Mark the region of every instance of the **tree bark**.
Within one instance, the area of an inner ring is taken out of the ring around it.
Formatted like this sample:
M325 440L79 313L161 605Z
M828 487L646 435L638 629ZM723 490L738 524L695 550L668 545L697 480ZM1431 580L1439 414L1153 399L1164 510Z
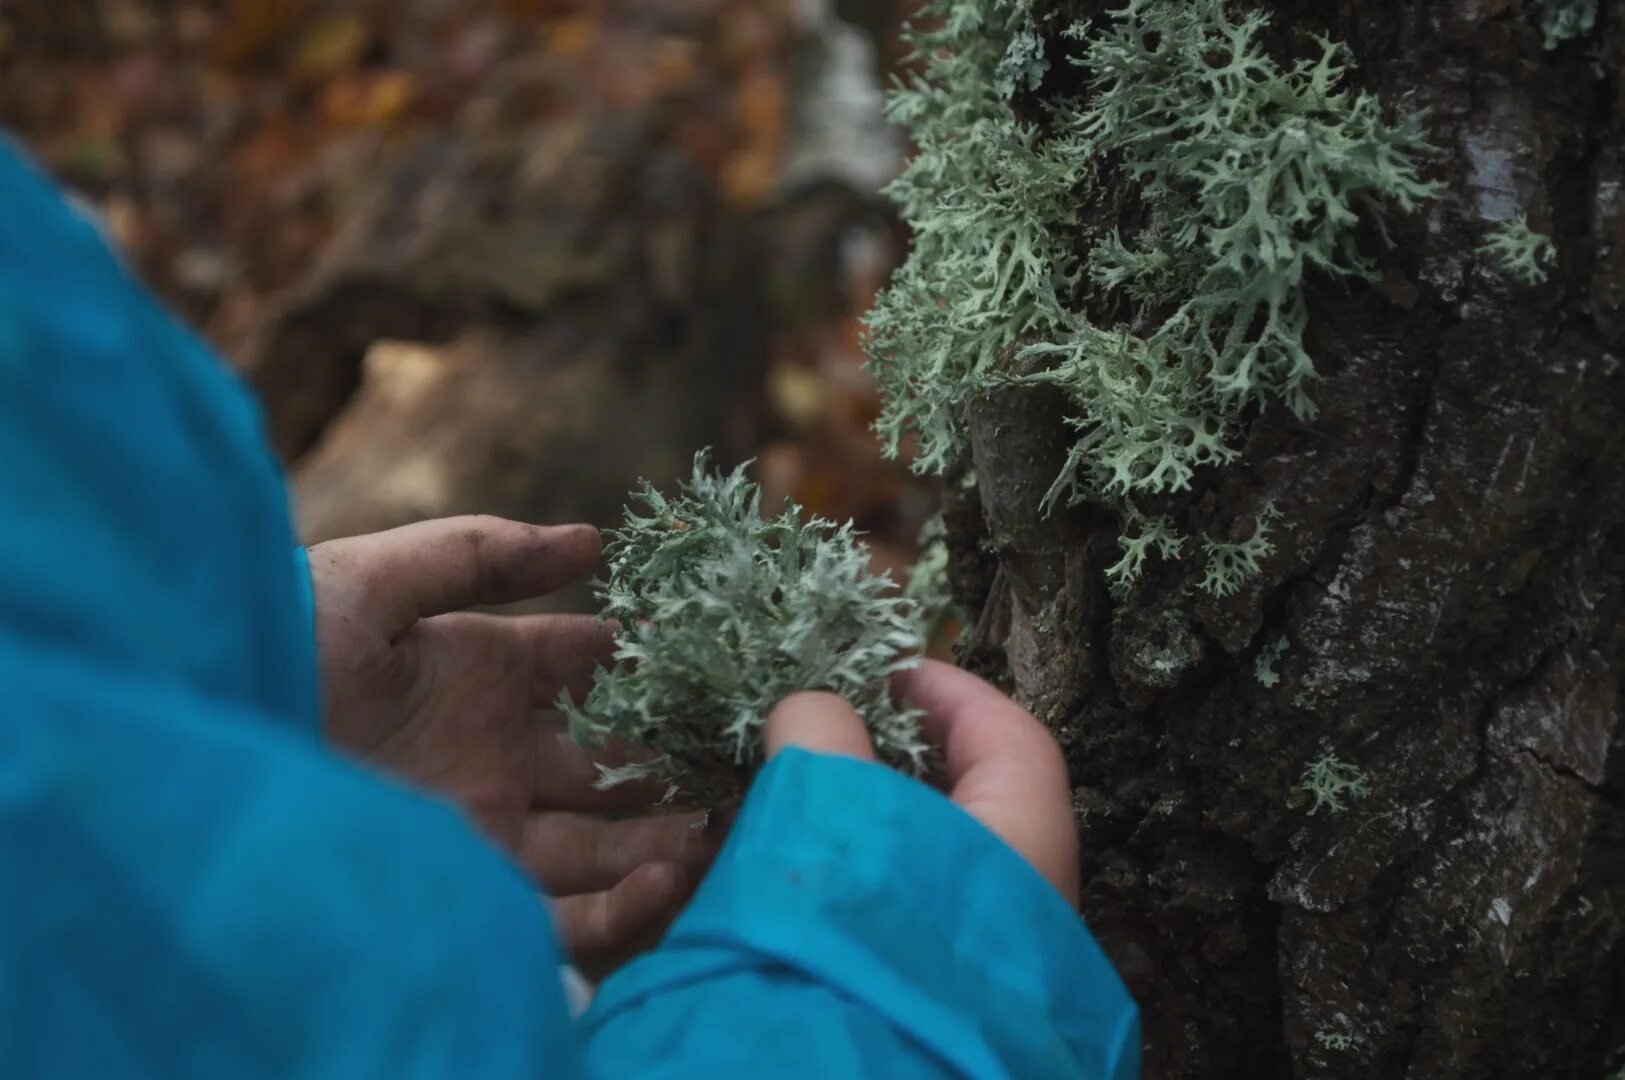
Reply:
M1618 719L1625 650L1625 148L1625 3L1604 0L1594 33L1547 50L1536 0L1276 0L1270 47L1283 62L1303 52L1307 29L1346 41L1360 65L1352 77L1391 105L1426 109L1443 194L1410 219L1394 222L1377 286L1317 285L1311 299L1318 419L1301 423L1277 403L1252 418L1239 461L1203 477L1182 507L1191 528L1242 539L1267 503L1280 512L1274 553L1240 594L1219 601L1198 590L1199 558L1162 563L1121 603L1101 586L1119 527L1102 509L1041 518L1034 509L1067 446L1054 403L1004 389L972 406L974 486L951 485L956 588L983 615L967 642L965 661L1010 686L1063 738L1073 768L1085 869L1084 915L1143 1006L1149 1077L1604 1077L1625 1063L1625 728ZM1478 253L1487 230L1521 210L1561 253L1548 282L1525 287ZM1330 753L1365 770L1371 791L1339 813L1309 814L1300 782L1307 764ZM1285 638L1276 685L1254 675L1259 650ZM1069 2L1054 26L1122 5Z

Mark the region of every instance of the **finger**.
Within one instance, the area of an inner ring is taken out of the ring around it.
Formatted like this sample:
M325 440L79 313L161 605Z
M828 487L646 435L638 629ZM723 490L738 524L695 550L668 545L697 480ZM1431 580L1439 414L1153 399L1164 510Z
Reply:
M533 801L536 808L600 812L617 812L646 810L664 802L669 784L663 779L629 780L601 790L598 786L601 776L598 764L614 767L658 757L657 752L615 744L594 748L590 754L572 740L562 717L553 713L542 715L537 723L536 792Z
M504 622L520 644L531 671L531 700L537 708L545 708L554 704L562 691L567 691L573 700L580 701L591 688L598 671L613 666L614 641L612 628L591 615L539 615L507 618Z
M717 830L708 828L703 813L661 814L611 821L590 815L566 812L532 814L525 824L518 847L518 859L552 895L560 897L610 889L641 866L650 863L672 863L697 877L715 854L721 840Z
M924 660L916 667L899 673L893 680L896 693L924 712L920 722L923 734L943 750L946 778L952 788L974 771L1009 761L1024 763L1030 759L1044 757L1054 745L1048 733L1031 714L984 680L942 661Z
M838 695L826 692L801 692L787 697L777 704L767 718L764 735L767 756L771 758L784 748L792 746L816 752L846 756L871 761L875 759L874 747L866 726L854 708Z
M392 636L406 630L418 619L480 605L507 604L551 593L589 572L602 546L595 528L587 525L538 526L487 516L467 516L428 521L321 545L322 554L350 565L370 603Z
M982 680L949 664L929 660L897 677L896 688L912 704L924 710L921 724L925 736L943 749L950 797L1028 859L1072 903L1077 889L1077 838L1071 807L1071 791L1065 762L1052 736L1030 713Z
M553 908L560 938L567 955L586 976L597 980L640 951L653 946L691 893L695 883L679 867L668 863L645 863L609 890L554 899Z

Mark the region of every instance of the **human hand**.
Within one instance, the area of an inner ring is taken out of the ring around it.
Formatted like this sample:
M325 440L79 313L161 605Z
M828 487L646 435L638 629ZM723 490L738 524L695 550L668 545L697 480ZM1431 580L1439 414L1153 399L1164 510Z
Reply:
M947 793L954 802L1016 850L1075 907L1079 885L1077 840L1066 764L1052 736L1032 715L981 679L947 664L929 660L897 677L894 689L925 713L921 722L925 735L943 751ZM777 705L767 720L765 739L769 758L787 746L874 760L874 747L860 717L841 697L830 693L808 692L790 696Z
M718 830L700 827L697 814L649 813L659 792L637 784L596 791L593 761L569 740L558 717L544 715L564 688L581 697L612 650L609 631L588 615L503 616L465 612L471 606L511 603L550 593L588 573L601 549L596 530L588 526L539 527L482 516L439 520L317 545L309 549L324 692L324 729L330 741L355 756L457 801L549 891L566 952L589 975L604 972L654 941L692 891L716 847Z

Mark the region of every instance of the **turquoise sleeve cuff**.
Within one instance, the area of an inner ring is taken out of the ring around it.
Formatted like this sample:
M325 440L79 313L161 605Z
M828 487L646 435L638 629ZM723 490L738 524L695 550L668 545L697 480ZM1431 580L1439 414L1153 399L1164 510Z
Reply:
M607 982L587 1019L590 1034L626 1009L641 1010L661 994L692 986L747 957L764 972L790 970L835 990L965 1076L1137 1077L1140 1033L1136 1007L1107 959L1078 916L1030 866L1002 841L934 790L875 764L791 750L778 756L757 778L722 853L692 902L657 951ZM742 1002L737 1021L748 1026L751 1014Z
M295 578L298 591L299 608L303 615L303 625L310 641L312 654L317 657L316 674L319 683L321 676L319 656L315 648L316 633L314 589L307 547L299 546L294 549ZM311 734L320 736L322 723L322 711L320 706L311 712L313 726Z
M307 548L301 546L294 549L294 558L301 610L305 617L305 625L314 641L315 632L315 604L312 578Z

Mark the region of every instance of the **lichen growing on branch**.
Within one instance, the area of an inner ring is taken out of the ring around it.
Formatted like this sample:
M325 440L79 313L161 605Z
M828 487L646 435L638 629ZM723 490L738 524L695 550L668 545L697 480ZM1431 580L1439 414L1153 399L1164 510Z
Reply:
M963 620L963 613L954 597L948 572L950 555L947 540L947 529L943 516L939 514L927 520L920 530L917 538L919 554L906 582L903 595L913 606L913 612L923 640L933 642L949 623Z
M1018 112L1012 99L1042 83L1050 55L1034 44L1040 25L1026 0L936 0L909 32L921 70L894 88L889 111L913 133L919 154L889 190L915 234L915 247L870 316L868 346L886 405L877 429L893 454L914 436L917 471L942 472L964 453L961 413L973 392L1004 375L995 368L1006 349L1043 369L1024 378L1061 387L1071 401L1076 442L1045 503L1098 502L1133 515L1130 497L1187 490L1197 469L1231 461L1240 417L1248 404L1280 398L1301 417L1313 415L1304 287L1310 276L1368 281L1377 271L1354 241L1362 223L1380 231L1387 212L1408 212L1436 190L1419 176L1426 147L1418 115L1390 119L1376 97L1343 85L1351 63L1342 45L1314 38L1311 58L1282 66L1263 49L1266 15L1240 12L1229 0L1127 0L1100 28L1078 23L1059 32L1050 48L1087 73L1084 94ZM1086 256L1074 256L1082 206L1113 204L1130 191L1142 212L1131 229L1089 233ZM1086 312L1126 312L1108 326Z
M1542 0L1541 25L1546 50L1554 49L1570 39L1588 35L1595 29L1598 11L1598 0Z
M739 791L763 758L761 730L771 707L790 692L828 689L846 698L865 720L882 759L918 774L925 766L927 749L918 729L918 712L893 701L888 677L915 663L922 644L912 603L898 596L889 577L870 573L867 551L851 527L803 517L789 502L776 517L762 517L759 490L740 469L726 475L714 470L703 451L677 497L668 497L646 482L634 495L644 511L628 507L623 528L608 535L608 578L598 589L605 619L616 619L614 667L602 672L583 702L559 701L577 741L592 747L613 739L650 747L660 758L604 773L608 783L650 775L671 781L699 802L715 802Z
M1184 538L1178 535L1167 517L1146 518L1135 516L1130 521L1133 534L1126 530L1118 537L1122 558L1106 569L1108 584L1114 596L1122 598L1143 575L1145 565L1153 550L1164 560L1176 559L1183 550Z
M1323 809L1331 813L1339 813L1347 809L1346 799L1364 797L1370 793L1367 774L1357 766L1329 754L1307 765L1300 783L1301 790L1312 800L1308 815L1313 816Z
M1207 559L1202 588L1213 596L1222 598L1235 594L1247 580L1260 572L1260 561L1274 552L1274 545L1270 538L1273 524L1279 515L1272 503L1259 513L1255 521L1253 533L1245 540L1238 542L1219 541L1209 537L1203 539L1203 549Z
M1140 303L1157 359L1190 365L1185 373L1205 408L1225 417L1246 401L1280 396L1301 416L1314 412L1305 386L1315 370L1302 338L1308 321L1302 287L1311 271L1330 277L1372 278L1375 267L1355 248L1354 231L1362 220L1380 225L1389 206L1407 212L1434 190L1417 175L1424 144L1415 115L1390 124L1374 96L1342 87L1350 62L1342 45L1316 38L1317 57L1283 68L1264 52L1260 37L1269 20L1261 13L1234 15L1227 0L1131 0L1105 32L1089 35L1077 63L1089 73L1089 93L1077 119L1078 131L1101 154L1113 157L1148 209L1147 225L1130 239L1110 232L1089 253L1088 277L1099 290L1121 290ZM1148 476L1143 486L1155 490L1167 482Z
M914 231L912 254L881 295L867 322L867 342L885 404L876 428L893 455L911 434L917 436L914 466L920 472L943 472L955 461L964 443L961 410L1002 348L1026 333L1055 333L1065 317L1061 297L1078 282L1078 271L1057 228L1075 222L1074 188L1091 159L1087 146L1047 135L1037 124L1017 119L1008 97L1033 87L1046 69L1030 6L1015 0L937 0L926 5L905 33L923 69L895 86L888 102L888 116L912 134L918 152L904 172L886 188Z
M1254 675L1257 682L1267 689L1277 686L1281 680L1277 667L1289 647L1289 641L1285 636L1281 636L1259 650L1254 663Z

